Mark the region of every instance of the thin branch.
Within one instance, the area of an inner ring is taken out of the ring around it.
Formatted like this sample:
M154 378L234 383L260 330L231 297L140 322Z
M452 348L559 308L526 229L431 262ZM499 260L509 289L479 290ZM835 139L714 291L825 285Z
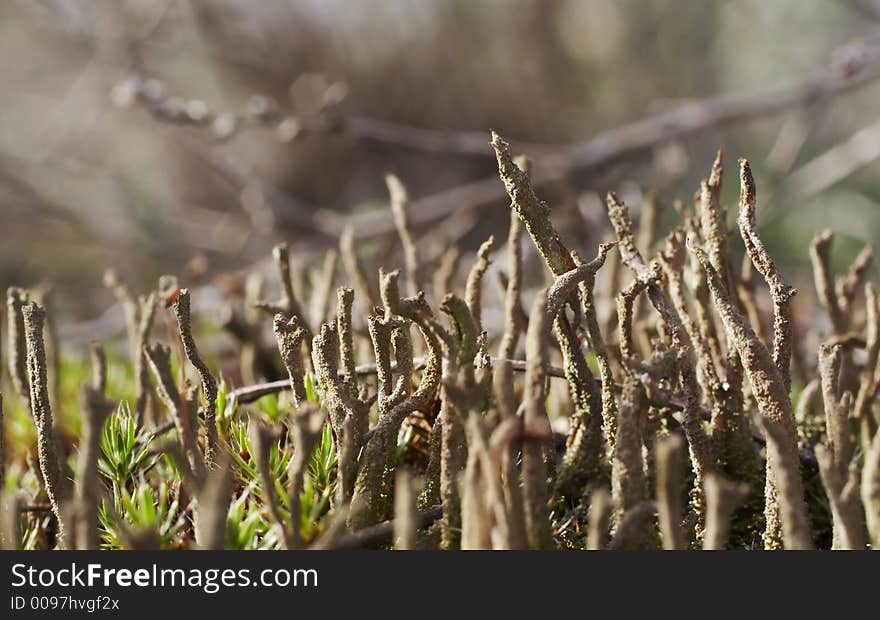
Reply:
M369 548L392 542L395 529L394 520L389 520L369 527L363 528L343 537L331 545L331 549L340 550ZM417 513L416 524L419 529L429 526L442 516L442 506L434 505Z
M855 41L841 48L845 52L836 56L845 58L803 79L742 94L730 94L687 103L673 109L599 134L589 141L564 147L558 155L535 160L532 181L534 187L551 184L574 174L580 175L649 152L656 145L692 136L705 131L773 116L793 108L826 100L868 83L880 76L880 46ZM410 225L416 227L444 218L457 211L495 205L505 197L493 177L463 185L418 199L410 201ZM393 227L381 213L368 213L357 217L351 222L359 238L381 235L392 231Z
M848 59L824 68L803 79L742 94L725 95L688 103L668 111L599 134L589 141L565 147L564 154L541 159L532 177L534 187L552 184L572 174L581 175L612 163L650 152L654 146L716 128L770 117L797 107L832 98L869 83L878 77L877 65L880 60L880 47L853 41L845 47ZM506 191L498 185L497 176L492 176L410 201L410 227L421 227L461 211L494 206L505 198ZM306 220L320 233L336 240L349 225L358 239L380 236L395 231L394 225L381 210L347 218L331 217L325 212L306 205L270 187L277 202L285 205L277 211L299 226ZM78 325L67 325L64 330L68 341L72 338L82 342L105 337L120 326L114 321L103 318ZM238 171L234 176L234 190L240 192L246 184L246 176ZM532 152L527 145L519 145L523 151ZM487 155L492 153L483 147Z
M291 379L284 379L275 381L262 383L236 388L227 394L227 403L230 407L234 403L243 404L251 403L267 395L289 390L291 386ZM526 371L526 360L514 360L498 357L491 357L492 366L497 366L505 362L509 364L513 371L522 372ZM356 366L355 371L358 376L368 376L377 374L377 366L374 362ZM547 366L547 376L555 378L565 378L565 370L556 366ZM431 356L428 357L418 357L413 359L413 370L423 370ZM397 362L392 360L391 365L392 371L397 369Z

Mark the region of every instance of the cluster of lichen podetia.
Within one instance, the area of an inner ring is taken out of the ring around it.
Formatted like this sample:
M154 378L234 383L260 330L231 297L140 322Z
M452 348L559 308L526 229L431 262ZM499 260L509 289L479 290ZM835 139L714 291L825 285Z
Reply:
M817 537L806 498L824 494L830 504L833 549L859 549L880 545L880 436L874 404L880 384L880 298L873 283L864 283L864 311L854 304L872 256L863 251L846 275L834 279L829 267L830 233L818 236L811 249L819 301L828 312L833 332L820 348L815 366L800 358L794 341L791 302L795 290L784 281L755 230L756 193L748 162L740 161L741 195L737 223L746 251L744 267L737 271L729 260L726 213L719 202L722 172L720 153L691 210L679 208L682 220L650 261L651 234L637 236L627 208L611 193L606 210L616 237L588 261L567 249L551 223L549 209L533 192L523 161L513 162L504 141L492 134L500 175L511 199L503 334L491 340L482 323L482 289L495 239L484 242L467 277L464 298L450 292L454 259L445 254L433 287L443 321L421 291L419 254L409 229L406 190L396 177L388 176L392 213L403 247L405 273L380 271L377 295L349 232L341 239L340 254L354 288L338 288L335 318L327 322L337 253L330 251L313 287L309 319L284 245L273 253L281 280L281 300L251 304L272 315L277 354L260 347L258 315L228 321L227 328L240 339L243 374L258 376L279 357L289 377L291 412L274 425L252 424L251 448L260 500L282 548L332 547L391 518L395 548L614 548L719 549L760 544L767 548L812 549ZM201 356L193 336L190 292L166 281L163 292L135 299L116 278L107 278L126 313L136 386L135 414L143 423L157 412L153 389L176 430L176 439L154 449L172 455L191 503L192 537L199 548L223 548L230 502L243 491L231 465L229 436L217 419L218 379ZM106 361L100 347L93 349L95 380L82 388L83 433L75 468L69 468L55 437L44 341L45 310L22 289L8 290L8 363L14 388L28 404L36 431L38 477L55 519L57 547L96 548L100 541L97 512L101 497L97 463L103 423L116 405L106 397ZM310 456L319 443L328 423L336 453L335 488L316 539L303 537L302 495ZM553 277L526 312L522 302L524 229ZM620 286L620 270L609 280L617 311L610 321L599 321L596 275L611 258L630 270L633 280ZM548 414L549 380L566 381L570 422L565 442L556 442ZM158 299L164 299L178 325L174 348L150 341ZM428 430L424 458L404 463L401 438L418 425ZM756 300L754 271L766 281L772 303L772 330L767 338ZM2 542L17 545L18 499L5 494ZM172 354L197 372L198 386L175 381ZM790 399L793 356L806 384L794 411ZM276 447L290 455L282 487L272 455ZM151 539L129 532L129 546L149 546ZM374 362L359 367L356 360L366 350ZM356 289L365 318L355 321ZM802 472L817 466L821 485ZM320 405L309 394L309 381L317 386ZM439 505L441 518L421 528ZM562 368L550 365L557 346ZM524 338L525 360L515 359Z

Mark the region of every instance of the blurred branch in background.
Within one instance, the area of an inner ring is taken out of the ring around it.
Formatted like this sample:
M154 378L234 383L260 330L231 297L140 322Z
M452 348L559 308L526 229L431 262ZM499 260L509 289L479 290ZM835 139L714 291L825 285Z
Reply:
M849 176L862 167L880 158L880 120L865 127L842 142L810 160L786 177L780 188L779 192L794 202L814 196Z
M533 160L533 182L537 185L559 181L575 173L583 174L643 154L659 144L724 125L752 121L799 106L812 104L846 92L879 77L880 46L857 41L839 49L832 65L802 80L750 93L729 95L689 103L664 113L604 132L587 142L570 145L526 145L524 149ZM261 223L252 221L253 226L268 234L277 221L337 240L346 226L351 225L357 239L394 233L394 223L383 210L347 217L306 204L244 171L234 159L184 136L178 143L224 177L231 189L245 200L258 201L268 213ZM814 194L880 155L880 126L872 125L787 177L786 187L796 188L795 198ZM411 226L423 227L456 213L497 203L507 194L495 176L411 201L410 207ZM106 328L116 331L122 326L108 315L107 320L65 328L65 337L77 341L95 337ZM426 135L439 136L441 132L430 132L394 124L395 144L400 145L403 135L411 135L408 145L415 148L431 148L420 140ZM156 118L185 123L187 113L183 104L173 103L182 108L168 117L168 101L145 98L141 89L140 98L162 112ZM448 132L445 141L430 139L430 145L476 145L477 134ZM204 124L220 116L197 104L198 118L189 122ZM297 247L303 258L322 246L313 239ZM360 139L382 140L375 134L354 136ZM488 141L484 135L482 139L488 150ZM257 207L245 209L252 213Z
M743 94L737 93L688 103L666 112L600 133L588 141L566 145L537 144L516 141L516 149L529 157L534 168L533 183L537 186L562 180L572 174L584 174L646 153L659 145L723 126L757 120L783 112L795 107L813 104L846 92L880 77L880 44L856 41L835 50L832 65L804 79ZM310 118L294 117L279 109L276 103L258 95L251 99L258 112L249 115L257 121L248 126L272 125L282 141L289 142L302 134L342 134L356 140L372 141L419 150L448 152L459 155L493 155L484 132L445 132L364 118L339 116L331 108L322 110L322 115ZM220 140L231 138L248 115L218 114L201 101L169 96L159 98L150 91L164 92L155 80L132 78L120 86L128 103L138 100L146 104L156 118L164 121L209 126ZM394 224L383 210L343 219L331 211L321 210L285 196L270 186L264 186L271 212L332 238L338 237L347 225L352 224L357 238L367 238L394 232ZM494 176L411 201L412 226L425 226L459 211L494 204L504 199L505 191ZM230 162L194 149L232 178L241 191L248 181ZM848 162L851 148L836 154L837 165L832 174L840 173L840 160ZM868 142L870 135L859 138L859 144ZM800 189L813 186L815 178Z
M537 186L558 181L571 174L584 174L647 152L658 145L722 126L756 120L785 111L793 107L815 103L842 93L880 77L880 45L854 43L843 47L837 61L830 67L817 72L814 76L788 84L750 93L728 95L686 104L670 111L601 133L587 142L556 148L556 153L542 157L540 153L534 156L532 182ZM413 201L411 205L412 222L414 226L426 225L461 209L476 208L503 199L504 191L493 177ZM390 232L390 224L374 212L358 216L355 226L360 237L367 237ZM518 149L532 157L527 145L515 144Z

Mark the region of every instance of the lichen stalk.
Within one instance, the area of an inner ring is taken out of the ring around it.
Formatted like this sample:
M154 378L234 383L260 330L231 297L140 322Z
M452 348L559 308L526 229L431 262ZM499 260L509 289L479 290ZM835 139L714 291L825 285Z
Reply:
M298 407L307 400L307 396L304 381L305 369L303 363L301 350L303 342L307 340L310 332L297 315L287 316L283 313L277 313L273 321L273 327L282 361L288 373L294 404Z
M748 496L749 490L747 483L731 481L718 472L711 472L706 475L704 482L707 507L705 532L703 538L703 550L722 550L727 547L730 530L732 516L737 507Z
M24 326L23 309L29 300L27 292L17 287L9 287L7 291L7 352L9 373L15 390L25 403L26 407L29 407L30 390L28 382L26 339Z
M64 538L65 524L62 512L62 505L70 496L70 485L63 475L49 394L47 374L48 372L43 332L46 318L45 308L30 300L22 308L26 348L26 363L28 379L30 408L37 432L37 443L39 462L45 488L53 513L58 521L59 539Z
M589 508L587 537L586 546L587 550L599 550L605 547L608 535L611 518L613 514L613 501L609 492L604 488L601 487L591 492Z
M419 281L419 272L418 253L409 228L409 199L407 190L400 179L396 175L388 173L385 177L386 184L390 198L390 207L394 223L404 251L405 279L408 295L412 296L417 295L422 288Z
M196 443L194 411L184 399L175 383L172 371L170 359L171 351L169 347L160 343L144 346L144 351L156 382L156 389L160 399L170 412L180 439L181 447L186 462L194 477L196 482L203 480L205 473L205 463Z
M523 399L525 404L524 419L525 430L533 439L524 443L522 462L523 494L527 538L530 549L548 549L554 546L550 522L547 471L544 458L544 446L552 435L546 408L546 379L545 368L548 362L548 341L549 324L552 320L548 291L544 290L537 296L531 310L529 327L526 337L526 352L527 366Z
M416 481L411 470L404 468L400 468L395 475L394 520L394 549L404 551L416 549L417 533L418 529L416 521L417 515L417 500Z
M81 389L80 396L83 414L83 432L77 466L74 502L76 517L76 524L74 536L76 548L82 550L98 550L100 541L99 532L98 507L100 499L100 488L98 474L98 464L102 431L104 423L114 408L114 403L107 399L104 392L105 381L100 381L94 386L83 385ZM96 364L96 373L100 377L101 373Z
M600 470L603 459L602 441L601 396L600 389L584 359L575 328L564 314L554 320L556 338L563 353L570 393L575 404L571 431L560 477L563 483L558 489L580 494L585 477L593 476ZM551 273L558 277L575 267L574 260L561 240L550 219L548 205L538 199L533 190L527 173L511 159L508 145L492 131L491 144L495 151L500 177L511 200L511 207L519 216ZM574 311L579 311L578 300L573 294L568 302Z
M215 466L219 448L219 441L216 423L216 403L218 391L218 382L199 353L193 334L191 311L191 295L189 290L185 288L180 290L172 305L172 309L177 321L183 347L187 359L199 374L202 392L205 401L204 410L205 434L205 466L212 470Z
M658 438L655 447L655 457L657 470L656 487L656 498L658 509L661 538L664 550L679 550L684 549L684 538L681 524L683 516L681 501L683 486L682 473L684 462L685 441L679 434Z
M872 546L875 550L880 548L880 430L874 434L869 449L865 455L861 484L861 498L865 512L867 528Z
M466 283L466 288L465 301L474 319L477 333L483 332L482 321L482 284L483 278L491 263L489 256L494 248L494 236L490 236L479 248L477 254L477 260L470 270Z
M752 263L768 284L773 305L773 359L786 391L790 391L791 383L790 366L793 337L791 315L791 299L798 291L783 280L775 263L756 232L756 189L748 161L743 158L740 162L740 178L741 186L738 222L742 239Z
M715 304L730 339L738 351L753 391L761 417L766 422L764 426L776 430L775 441L768 440L768 447L772 445L773 449L768 451L767 476L767 487L765 491L765 547L776 549L781 541L780 499L788 504L785 508L792 516L792 522L803 523L807 521L803 487L799 472L799 462L794 417L791 407L786 383L781 376L772 354L760 341L749 323L734 305L720 277L703 251L694 246L690 248L695 254L707 276L707 280ZM780 498L777 492L783 475L787 483L787 497ZM791 542L801 545L808 541L800 540ZM780 471L786 467L794 467L793 471Z

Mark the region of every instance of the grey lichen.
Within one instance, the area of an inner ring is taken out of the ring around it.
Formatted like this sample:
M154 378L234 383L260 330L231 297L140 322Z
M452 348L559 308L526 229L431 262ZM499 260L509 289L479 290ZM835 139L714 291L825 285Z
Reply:
M412 296L417 295L422 288L419 281L419 270L418 253L409 228L409 198L405 187L401 181L396 175L390 173L385 176L386 185L390 196L390 207L393 220L403 247L404 254L405 278L408 295Z
M320 439L325 420L325 413L312 403L307 403L295 411L292 417L292 428L294 452L288 467L288 500L289 516L286 535L290 548L298 548L302 545L301 528L301 502L300 495L302 491L307 467L312 454Z
M773 315L773 359L786 391L790 391L790 366L793 338L791 312L791 299L798 291L783 280L776 265L757 233L755 224L756 210L756 190L748 160L742 159L740 163L740 176L741 186L738 222L742 239L752 263L768 284L774 308Z
M703 550L722 550L727 548L732 516L739 504L745 499L749 492L748 484L741 482L733 482L726 478L722 474L710 472L704 479L707 508L706 513L706 523L703 544Z
M644 418L647 407L647 401L643 386L632 374L625 378L619 405L617 434L612 465L612 495L617 512L618 523L622 519L626 512L634 508L646 499L646 483L644 473L643 446L643 430L645 422Z
M9 373L15 390L26 403L30 397L27 372L27 357L23 310L29 299L27 292L17 287L9 287L7 291L6 301L7 311L7 353Z
M102 430L105 422L114 408L114 403L107 398L101 381L92 386L84 385L81 389L81 409L83 413L83 432L77 464L74 503L76 518L74 537L76 548L82 550L98 550L100 541L99 532L98 508L101 488L99 483L98 468ZM101 375L100 365L95 365L96 374Z
M357 294L361 301L365 315L376 303L376 297L366 275L366 270L356 247L353 230L350 226L345 229L340 237L340 253L343 265L348 275L354 283Z
M349 520L349 527L360 527L377 522L383 512L382 493L389 457L399 429L405 418L434 397L439 386L443 353L433 316L422 296L400 299L397 283L400 274L393 272L381 276L381 291L386 317L371 319L374 349L376 353L377 367L380 371L377 402L378 421L363 450L354 487ZM397 326L396 316L417 324L430 355L417 389L411 393L409 374L402 367L404 380L394 381L390 368L391 336L396 326L398 330L397 346L403 343L403 325Z
M317 331L320 325L327 320L332 299L334 281L338 254L334 248L324 254L324 259L320 267L310 272L312 288L310 296L310 310L311 322L313 331Z
M278 243L273 250L273 258L278 271L281 290L280 299L276 302L261 302L257 304L258 308L272 315L281 314L287 319L297 317L306 331L306 340L310 341L312 336L311 331L305 323L306 317L294 286L294 281L290 263L290 251L287 243Z
M206 440L205 451L205 465L210 469L214 469L218 451L218 436L216 422L216 403L218 391L218 382L199 353L193 334L191 311L191 295L188 289L183 288L179 292L171 306L177 321L184 351L187 359L197 371L200 377L201 387L205 403L204 410L205 436Z
M477 254L477 260L470 271L467 279L465 300L476 325L477 334L483 332L482 321L482 285L483 277L489 267L491 261L489 257L494 248L494 237L490 236L480 247Z
M865 457L861 483L861 498L865 512L867 527L873 548L880 548L880 432L876 432L874 436L869 449Z
M700 423L700 393L691 343L687 332L674 306L661 285L661 268L657 262L646 263L636 246L628 207L613 193L609 193L606 202L608 216L617 236L622 262L633 272L641 286L645 286L647 294L653 306L662 319L662 323L669 336L671 348L675 356L678 379L686 400L683 416L683 427L688 443L692 466L695 474L694 502L698 515L702 514L702 477L704 473L713 469L716 462L708 436Z
M577 333L577 328L564 313L554 319L555 337L561 349L571 396L575 406L568 442L568 446L557 486L564 493L579 493L586 481L599 475L603 468L604 460L602 429L602 398L601 389L586 363ZM493 131L491 143L495 151L500 176L511 200L511 208L518 214L550 272L557 277L576 267L573 257L560 238L550 219L549 207L535 195L527 173L512 158L507 144ZM580 309L578 297L573 290L566 303L577 313Z
M679 434L658 438L655 445L655 450L657 470L656 485L656 499L658 507L659 521L663 548L667 550L680 550L685 548L682 527L683 512L681 499L683 495L683 474L685 441Z
M184 459L196 481L204 480L206 464L197 446L195 417L197 413L188 398L184 397L175 383L171 366L171 351L169 347L160 343L144 346L144 352L154 376L158 395L160 399L170 412L179 436Z
M411 471L405 468L400 468L395 475L394 518L394 550L412 550L416 549L417 531L416 517L417 513L417 500L416 481Z
M526 531L529 547L535 549L549 549L554 545L549 519L547 471L544 452L552 435L546 408L546 366L548 362L548 339L550 327L553 318L549 291L542 291L536 298L531 310L529 327L526 337L526 354L527 366L523 399L525 404L524 417L524 427L530 439L523 444L522 465L523 493Z
M799 524L807 521L803 487L799 472L799 464L794 417L788 395L788 390L771 353L758 338L748 321L734 305L723 282L702 249L691 246L707 276L707 280L715 305L728 333L728 337L738 351L753 391L761 417L765 422L765 428L773 428L768 433L768 447L767 486L765 493L765 545L769 548L776 548L782 541L782 520L780 516L780 501L788 503L783 510L793 515L790 521ZM792 532L792 539L797 534L798 540L791 539L791 543L799 547L810 546L810 542L803 537L803 532ZM781 498L776 490L781 487L784 476L788 494ZM792 466L794 470L781 471Z
M599 550L605 548L608 536L610 523L613 512L613 501L610 493L605 488L598 488L592 492L590 499L586 548L589 550Z
M154 321L157 297L155 292L136 297L130 293L129 288L119 278L114 271L110 270L104 274L104 285L111 289L123 309L125 317L131 358L133 363L135 379L135 399L134 408L137 420L146 421L150 411L151 394L149 369L142 349L147 343Z
M47 361L44 341L45 309L33 300L23 305L22 310L26 348L26 361L30 409L37 433L37 444L40 468L45 488L53 513L58 521L59 539L63 539L66 525L63 518L62 505L71 495L70 481L65 477L59 451L49 394Z
M280 354L284 365L287 370L295 406L297 406L306 401L307 397L304 380L305 371L302 359L301 349L303 342L308 339L309 330L297 315L288 316L279 312L274 317L273 326Z

